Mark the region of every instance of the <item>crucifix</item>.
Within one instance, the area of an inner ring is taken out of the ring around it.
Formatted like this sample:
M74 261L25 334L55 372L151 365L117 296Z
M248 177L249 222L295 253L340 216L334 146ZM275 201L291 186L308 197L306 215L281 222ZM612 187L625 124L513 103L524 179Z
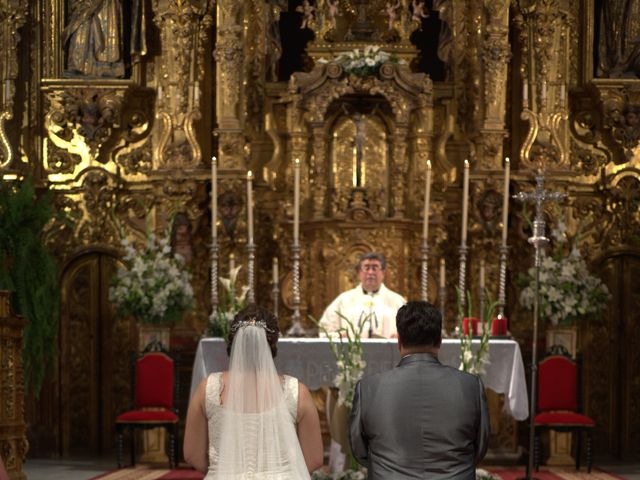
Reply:
M346 115L350 117L356 128L353 144L354 148L353 181L353 187L363 187L365 183L365 167L363 158L366 139L365 131L367 116L363 113L357 111L350 113L346 103L341 105ZM373 115L379 106L377 104L370 114Z
M536 186L534 192L521 192L513 197L523 202L534 203L536 210L534 220L532 236L527 241L533 245L535 250L534 265L535 269L534 292L533 330L532 349L531 382L530 397L529 434L529 452L526 479L532 479L534 464L534 419L536 410L537 382L537 345L539 310L540 269L543 250L549 240L545 235L545 224L543 207L545 201L559 201L565 198L564 193L545 190L544 185L545 178L543 170L539 169L536 175Z

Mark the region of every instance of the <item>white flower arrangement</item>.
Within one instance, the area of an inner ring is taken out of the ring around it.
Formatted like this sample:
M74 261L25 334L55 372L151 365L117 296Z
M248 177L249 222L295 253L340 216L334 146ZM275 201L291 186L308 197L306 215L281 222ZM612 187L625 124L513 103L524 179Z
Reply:
M580 318L599 314L605 309L610 298L610 294L607 288L600 279L589 272L587 265L578 248L574 246L568 255L561 252L554 255L545 255L541 263L539 280L540 306L540 316L547 319L554 325L571 325ZM521 278L521 283L524 287L520 294L520 304L527 309L533 309L535 293L534 289L535 275L535 267L528 270L527 275Z
M486 373L486 369L490 363L490 358L489 343L491 332L493 317L498 304L491 299L488 293L484 293L488 300L483 319L487 319L479 339L478 349L474 352L472 348L473 334L473 328L471 323L472 311L472 300L470 292L467 291L468 318L469 318L468 334L465 335L463 329L463 320L464 314L459 310L459 323L458 327L461 345L460 348L460 362L459 370L478 375L482 375Z
M334 384L338 389L338 405L344 405L351 411L356 384L363 376L366 363L363 357L363 349L361 341L363 329L369 318L368 316L363 318L356 325L339 311L335 312L347 326L341 327L334 332L330 333L321 325L317 321L316 323L325 334L329 340L330 347L336 360L338 372L334 380Z
M342 66L343 70L347 74L363 77L376 74L382 64L389 62L394 63L405 63L396 56L382 50L377 46L368 45L361 50L357 48L352 51L337 56L334 61ZM320 63L326 63L326 60L320 59Z
M109 291L109 300L115 304L119 316L132 316L144 323L156 324L171 323L179 319L185 311L193 307L194 300L190 274L184 267L184 259L178 254L173 255L167 238L157 240L155 234L150 234L143 249L137 250L125 237L121 242L125 252L123 260L127 268L118 268Z
M227 339L230 324L236 314L246 306L246 296L249 289L248 286L242 286L237 292L237 280L238 274L241 268L241 264L230 271L230 278L219 277L219 280L223 287L223 290L217 310L210 315L207 330L207 335L221 337Z

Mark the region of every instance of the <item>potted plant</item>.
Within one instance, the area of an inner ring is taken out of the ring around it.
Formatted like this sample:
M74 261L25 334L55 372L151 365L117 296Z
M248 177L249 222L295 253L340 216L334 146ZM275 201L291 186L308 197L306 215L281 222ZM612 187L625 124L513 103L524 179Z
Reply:
M134 317L141 326L168 327L181 318L185 311L193 307L194 298L191 283L191 274L185 269L184 260L179 254L172 254L167 237L157 241L155 234L149 234L144 247L136 248L126 237L121 241L125 254L122 260L126 266L118 268L109 291L109 298L115 305L117 315Z
M56 339L58 332L60 293L57 265L53 256L47 249L43 238L46 225L57 215L52 203L52 193L48 191L41 195L37 194L31 177L21 182L0 181L0 289L11 291L11 302L13 311L25 318L28 322L24 331L24 346L23 355L25 383L37 396L46 372L46 365L51 365L56 352Z

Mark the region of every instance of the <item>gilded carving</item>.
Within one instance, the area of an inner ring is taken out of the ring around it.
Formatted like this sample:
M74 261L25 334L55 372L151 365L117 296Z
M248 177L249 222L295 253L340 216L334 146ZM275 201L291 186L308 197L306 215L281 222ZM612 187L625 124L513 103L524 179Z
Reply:
M602 85L598 90L603 120L603 129L610 137L614 153L613 160L618 164L630 161L635 155L640 139L640 86L634 85L625 85L621 88L613 85Z

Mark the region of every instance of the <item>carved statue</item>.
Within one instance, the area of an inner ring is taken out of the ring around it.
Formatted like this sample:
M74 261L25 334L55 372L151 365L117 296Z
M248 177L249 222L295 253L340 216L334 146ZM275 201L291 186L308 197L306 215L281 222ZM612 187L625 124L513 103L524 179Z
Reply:
M315 7L310 4L308 0L304 0L302 6L297 6L296 11L303 13L303 19L300 29L310 28L311 30L314 19L314 13Z
M119 78L124 76L122 16L122 6L120 0L79 0L74 2L70 21L63 33L63 44L67 46L67 58L66 75L75 76Z
M385 8L388 18L388 30L392 30L394 27L394 25L398 18L397 10L400 8L400 0L396 0L395 4L390 1L387 2Z
M640 12L640 2L636 0L611 0L601 3L601 9L600 36L598 40L598 76L616 78L640 78L640 25L636 20Z
M339 0L335 0L332 2L331 0L327 0L328 13L327 18L328 16L328 22L331 26L331 28L335 30L337 26L337 20L336 18L338 14L339 6Z
M280 29L280 13L287 8L287 0L270 0L269 4L271 8L270 13L270 19L269 26L267 30L267 70L271 81L278 81L278 64L282 55L282 47Z
M190 264L193 258L192 235L192 228L188 217L184 212L180 212L175 215L173 222L171 234L171 248L173 253L181 255L184 259L186 264Z
M427 18L429 15L424 11L425 5L423 1L419 0L412 0L412 21L421 24L423 18Z

